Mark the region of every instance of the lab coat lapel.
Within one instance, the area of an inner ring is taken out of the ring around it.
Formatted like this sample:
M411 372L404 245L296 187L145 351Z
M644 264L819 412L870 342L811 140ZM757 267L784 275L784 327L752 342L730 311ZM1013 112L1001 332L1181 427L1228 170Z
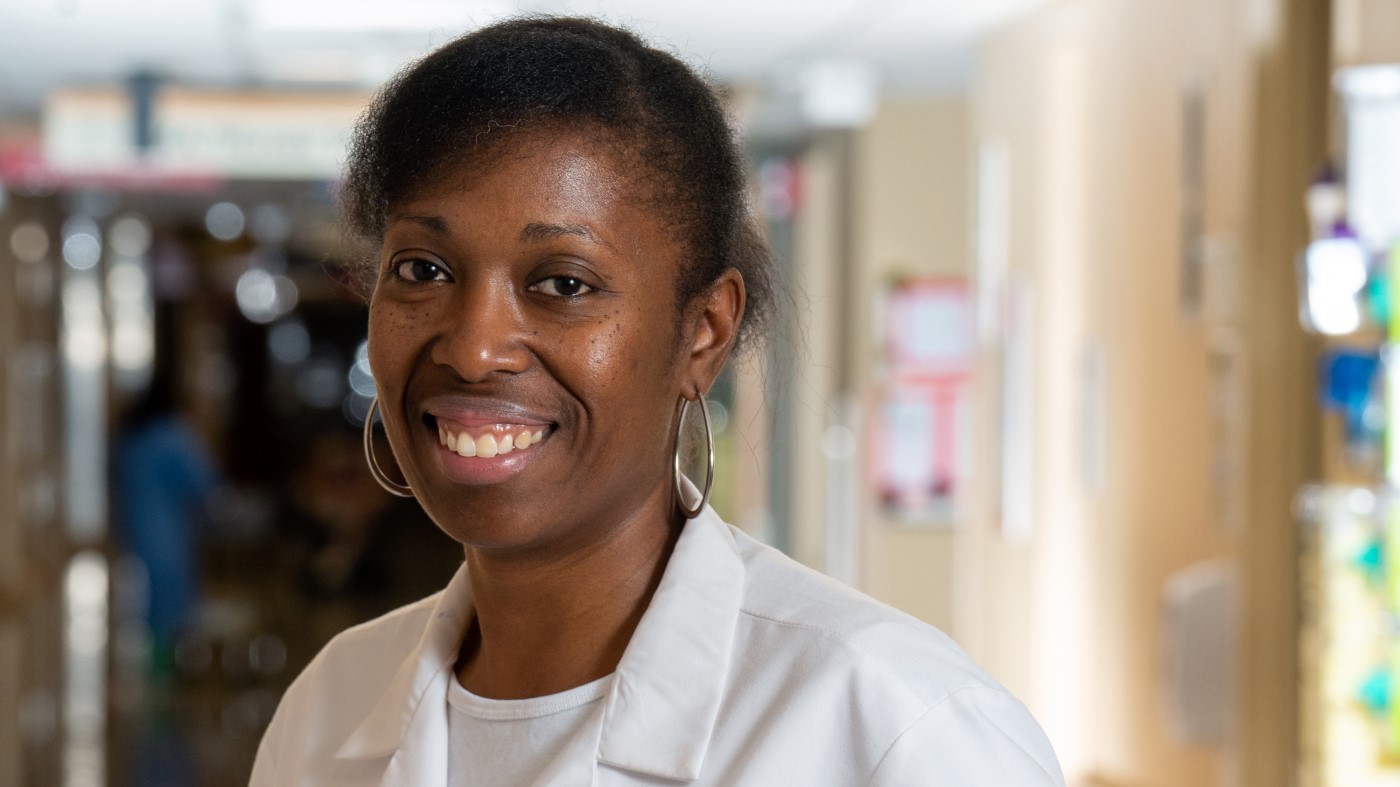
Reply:
M700 516L686 523L660 583L621 660L605 708L597 759L609 765L668 779L691 780L698 778L723 696L744 586L744 565L730 529L708 506Z
M391 756L381 784L420 787L445 787L448 744L447 690L458 650L470 618L472 603L465 564L453 578L434 606L427 626L416 648L410 653L374 707L337 752L337 759L358 759Z
M443 669L433 678L404 730L399 746L392 756L380 783L382 787L447 787L449 752L448 704L445 699L448 688L447 681L454 678L451 669Z

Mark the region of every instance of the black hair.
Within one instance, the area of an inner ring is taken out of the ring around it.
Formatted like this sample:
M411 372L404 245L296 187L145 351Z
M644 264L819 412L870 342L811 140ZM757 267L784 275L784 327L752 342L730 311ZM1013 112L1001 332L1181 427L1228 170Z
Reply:
M775 261L749 207L745 162L716 90L674 55L651 47L632 32L589 19L545 16L517 18L484 27L453 40L401 72L380 91L356 128L341 196L345 219L362 241L380 242L390 210L413 191L488 158L497 147L523 129L569 129L593 133L642 166L651 206L668 222L685 248L676 294L678 314L731 266L744 277L747 304L736 347L764 331L774 303Z

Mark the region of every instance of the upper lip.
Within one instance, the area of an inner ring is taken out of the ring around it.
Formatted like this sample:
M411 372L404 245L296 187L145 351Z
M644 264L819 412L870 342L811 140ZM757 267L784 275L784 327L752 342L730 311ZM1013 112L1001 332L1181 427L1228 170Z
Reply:
M453 421L467 425L489 423L513 423L546 426L553 424L553 420L544 416L537 411L521 403L499 398L467 395L447 395L430 396L422 401L421 410L426 414L438 419Z

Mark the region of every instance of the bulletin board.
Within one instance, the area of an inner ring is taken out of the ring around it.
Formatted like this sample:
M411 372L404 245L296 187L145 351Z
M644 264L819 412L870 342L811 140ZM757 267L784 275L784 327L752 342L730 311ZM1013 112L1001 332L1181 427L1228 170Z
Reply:
M944 278L907 278L895 281L885 290L882 321L884 377L874 401L870 471L879 506L891 520L910 526L945 527L955 523L958 498L965 474L975 327L969 288L965 280Z

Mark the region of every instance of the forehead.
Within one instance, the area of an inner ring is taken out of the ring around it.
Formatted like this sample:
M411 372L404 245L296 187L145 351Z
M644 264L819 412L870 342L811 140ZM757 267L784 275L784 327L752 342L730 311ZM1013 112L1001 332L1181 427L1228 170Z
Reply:
M423 225L442 234L477 233L495 229L524 241L540 241L549 233L528 232L531 225L578 228L602 243L630 256L653 261L679 259L680 240L668 221L644 166L614 141L581 131L514 132L485 151L479 150L438 167L434 177L408 190L389 213L386 229L393 236L407 224Z

